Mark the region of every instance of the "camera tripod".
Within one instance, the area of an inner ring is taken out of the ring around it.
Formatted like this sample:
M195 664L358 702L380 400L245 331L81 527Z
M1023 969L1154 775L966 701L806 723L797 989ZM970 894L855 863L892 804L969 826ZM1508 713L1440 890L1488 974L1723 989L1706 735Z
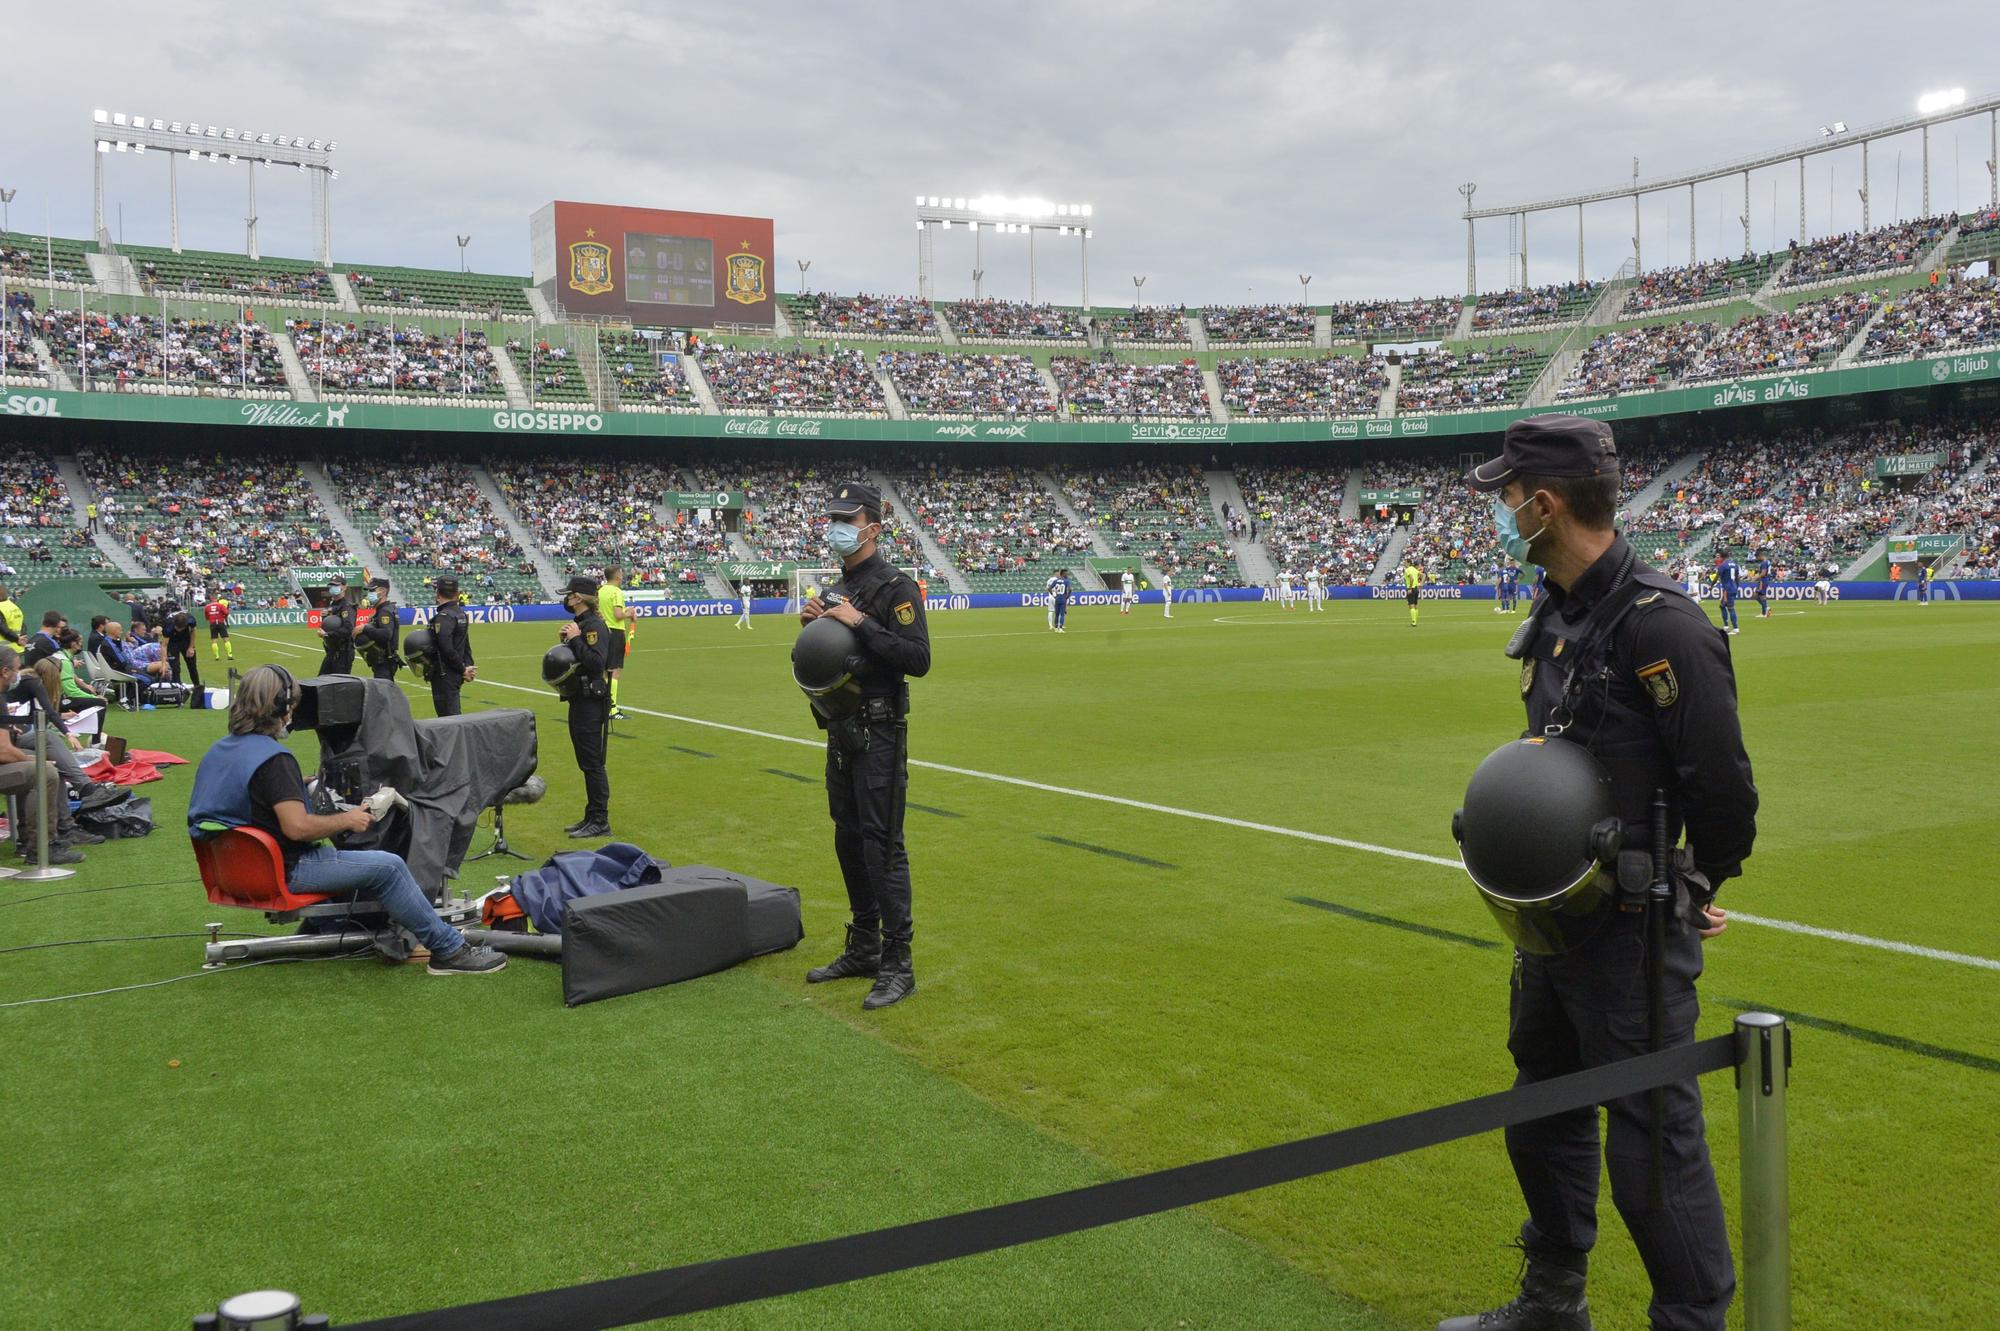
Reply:
M492 806L494 836L492 842L486 850L466 857L467 863L495 856L504 856L529 861L528 857L512 850L507 841L504 832L504 804L497 803Z

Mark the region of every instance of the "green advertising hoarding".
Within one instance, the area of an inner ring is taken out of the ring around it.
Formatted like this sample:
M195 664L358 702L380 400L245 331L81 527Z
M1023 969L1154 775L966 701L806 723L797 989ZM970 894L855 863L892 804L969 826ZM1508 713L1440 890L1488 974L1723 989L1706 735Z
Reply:
M1523 408L1386 418L1281 422L960 421L956 422L792 416L718 416L584 411L566 408L463 408L358 402L303 403L14 389L0 395L0 416L33 419L125 421L156 424L233 425L318 431L468 432L542 438L700 438L779 444L807 440L901 443L952 442L1242 444L1326 441L1406 441L1497 432L1536 409ZM1647 394L1562 403L1560 411L1618 422L1686 413L1807 402L1845 395L2000 379L2000 350L1931 359L1669 389Z
M1920 476L1936 468L1942 460L1941 453L1930 453L1894 455L1877 458L1874 469L1874 475L1879 478Z
M1915 534L1889 537L1887 541L1887 555L1890 563L1904 563L1920 559L1933 560L1953 554L1962 543L1962 537L1954 534Z

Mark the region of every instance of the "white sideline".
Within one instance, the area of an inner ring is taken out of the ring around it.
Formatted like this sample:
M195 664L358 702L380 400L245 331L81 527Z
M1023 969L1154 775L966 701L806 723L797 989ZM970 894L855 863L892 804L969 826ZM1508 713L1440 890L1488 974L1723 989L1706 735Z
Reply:
M1140 810L1260 832L1453 869L1462 867L1455 859L1225 816L911 758L911 766ZM1730 921L1941 962L2000 972L2000 960L1804 924L1731 910ZM823 742L626 704L625 711L711 729L820 749ZM547 690L483 679L475 684L545 696Z

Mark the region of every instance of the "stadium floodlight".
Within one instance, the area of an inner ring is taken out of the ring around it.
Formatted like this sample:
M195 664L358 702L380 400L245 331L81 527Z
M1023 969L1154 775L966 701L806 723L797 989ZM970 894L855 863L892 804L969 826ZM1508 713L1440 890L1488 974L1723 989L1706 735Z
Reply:
M96 150L100 153L107 153L111 151L111 145L109 141L100 139L96 141Z
M102 124L108 123L109 116L107 111L100 109L93 110L93 119L95 123Z
M123 113L113 113L112 119L112 123L117 126L125 126L127 123L127 116Z
M183 127L181 121L174 121L170 123L169 131L176 134L180 133Z
M914 198L914 206L921 207L925 206L926 196L917 194Z
M329 140L324 147L327 152L331 152L337 149L337 141Z
M1931 115L1952 109L1965 103L1967 96L1965 88L1960 87L1930 92L1919 97L1916 106L1919 115Z

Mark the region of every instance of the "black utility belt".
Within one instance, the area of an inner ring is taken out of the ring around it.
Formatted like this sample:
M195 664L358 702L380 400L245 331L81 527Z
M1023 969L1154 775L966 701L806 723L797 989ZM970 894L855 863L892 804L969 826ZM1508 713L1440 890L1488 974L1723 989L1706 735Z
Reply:
M883 723L901 720L907 716L909 709L907 692L897 695L869 695L862 698L855 718L869 723Z

